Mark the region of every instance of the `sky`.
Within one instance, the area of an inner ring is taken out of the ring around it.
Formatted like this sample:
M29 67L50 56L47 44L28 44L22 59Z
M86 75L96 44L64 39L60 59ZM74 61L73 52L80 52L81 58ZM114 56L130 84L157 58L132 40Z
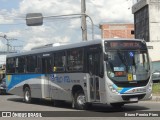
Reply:
M71 43L78 42L82 41L81 20L79 16L74 16L67 18L56 19L46 18L44 20L44 24L41 26L37 26L31 27L26 25L25 17L27 13L41 13L45 16L63 15L68 14L77 14L81 13L81 0L0 0L0 36L7 35L8 40L13 38L18 40L13 40L9 41L13 51L14 48L20 51L24 51L29 50L34 47L43 45L48 44L60 42L61 43ZM108 23L106 22L115 23L133 23L133 15L131 9L133 2L132 0L86 0L86 12L92 19L94 23L95 33L95 39L101 39L101 31L98 26L102 23ZM92 35L91 22L87 17L87 28L88 40L92 40ZM6 44L6 40L1 37L0 40L0 51L4 51L7 49Z

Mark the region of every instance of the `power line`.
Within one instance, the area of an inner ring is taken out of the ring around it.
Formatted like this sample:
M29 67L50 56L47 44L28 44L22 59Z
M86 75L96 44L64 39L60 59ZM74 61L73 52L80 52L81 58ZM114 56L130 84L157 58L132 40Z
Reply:
M66 18L70 19L75 18L81 18L81 15L78 15L74 17L71 17L62 15L62 16L49 17L45 17L43 18L50 19L65 19L63 18L67 19ZM26 20L26 18L16 18L6 17L2 17L4 18L0 18L0 19L7 20Z
M10 38L10 39L5 35L1 36L0 37L4 38L7 42L6 45L7 45L7 49L6 53L14 52L9 50L11 49L8 48L12 48L12 47L9 42L9 41L14 40L18 40L16 39L11 38L13 39ZM5 53L4 51L3 53Z
M61 17L57 18L59 17L55 18L47 18L46 21L48 22L49 21L54 22L53 19L56 20L62 20L66 21L74 19L81 18L81 16L77 16L75 17L65 17L59 18ZM0 25L23 25L24 24L25 25L27 23L0 23ZM25 19L24 18L24 20L25 20ZM44 21L44 23L45 23L45 22Z
M0 23L0 25L23 25L24 24L25 26L25 23Z
M58 18L48 19L44 21L48 21L43 23L51 22L55 22L58 21L59 23L59 20L64 21L66 21L80 18L82 17L72 17L68 18L70 17L67 17L63 18ZM53 19L54 19L54 20L53 21Z
M4 17L2 15L2 19L1 17L0 19L5 20L24 20L24 18L16 18Z

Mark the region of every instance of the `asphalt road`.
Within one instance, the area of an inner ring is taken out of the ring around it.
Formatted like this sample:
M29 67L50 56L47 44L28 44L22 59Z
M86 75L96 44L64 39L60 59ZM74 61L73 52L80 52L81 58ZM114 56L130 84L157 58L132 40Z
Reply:
M66 103L60 104L59 105L55 107L53 103L54 102L43 100L38 100L31 104L28 104L24 103L22 98L14 95L1 95L0 98L0 110L1 112L10 111L17 111L23 113L21 112L29 111L33 111L37 112L41 111L43 114L43 111L51 111L46 115L56 116L57 114L58 118L53 116L53 118L49 117L46 118L45 119L60 119L70 120L74 119L78 120L82 119L86 119L88 120L93 119L97 120L97 118L100 119L120 119L118 120L125 119L131 120L134 119L142 119L142 117L115 117L120 114L120 115L125 116L125 114L132 115L136 112L141 114L144 113L148 114L149 113L155 113L156 116L156 113L152 111L160 111L160 102L148 101L142 101L138 103L130 104L125 105L123 108L112 108L111 106L107 105L93 105L92 109L87 111L79 111L71 108L71 104L70 103ZM160 114L160 113L158 115L159 117L155 117L153 118L159 120ZM149 120L154 117L148 117L144 118ZM37 120L44 119L44 117L42 115L42 118L37 118ZM36 118L27 118L25 119L33 119L35 120ZM11 118L14 119L23 119L21 118ZM72 117L72 115L74 116L78 115L77 117ZM103 117L106 116L111 116L111 118L109 117ZM1 117L0 119L7 119ZM85 116L89 116L87 117L83 117L83 115ZM65 113L70 113L66 115ZM68 115L71 117L66 117Z

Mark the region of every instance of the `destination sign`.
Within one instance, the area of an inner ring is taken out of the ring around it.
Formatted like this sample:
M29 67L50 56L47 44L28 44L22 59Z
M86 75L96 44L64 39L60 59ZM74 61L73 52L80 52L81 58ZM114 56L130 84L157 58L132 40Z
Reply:
M110 45L110 47L125 47L123 48L130 47L140 47L140 46L139 42L111 42Z
M145 43L144 43L140 41L106 41L105 43L106 49L146 49L146 47Z

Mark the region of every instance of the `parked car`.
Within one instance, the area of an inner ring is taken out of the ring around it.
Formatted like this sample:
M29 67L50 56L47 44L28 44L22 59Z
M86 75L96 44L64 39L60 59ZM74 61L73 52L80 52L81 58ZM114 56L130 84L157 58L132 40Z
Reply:
M3 78L0 84L0 94L6 94L6 80L7 79Z
M157 71L157 70L153 72L152 75L152 79L153 83L155 83L160 82L160 71Z

